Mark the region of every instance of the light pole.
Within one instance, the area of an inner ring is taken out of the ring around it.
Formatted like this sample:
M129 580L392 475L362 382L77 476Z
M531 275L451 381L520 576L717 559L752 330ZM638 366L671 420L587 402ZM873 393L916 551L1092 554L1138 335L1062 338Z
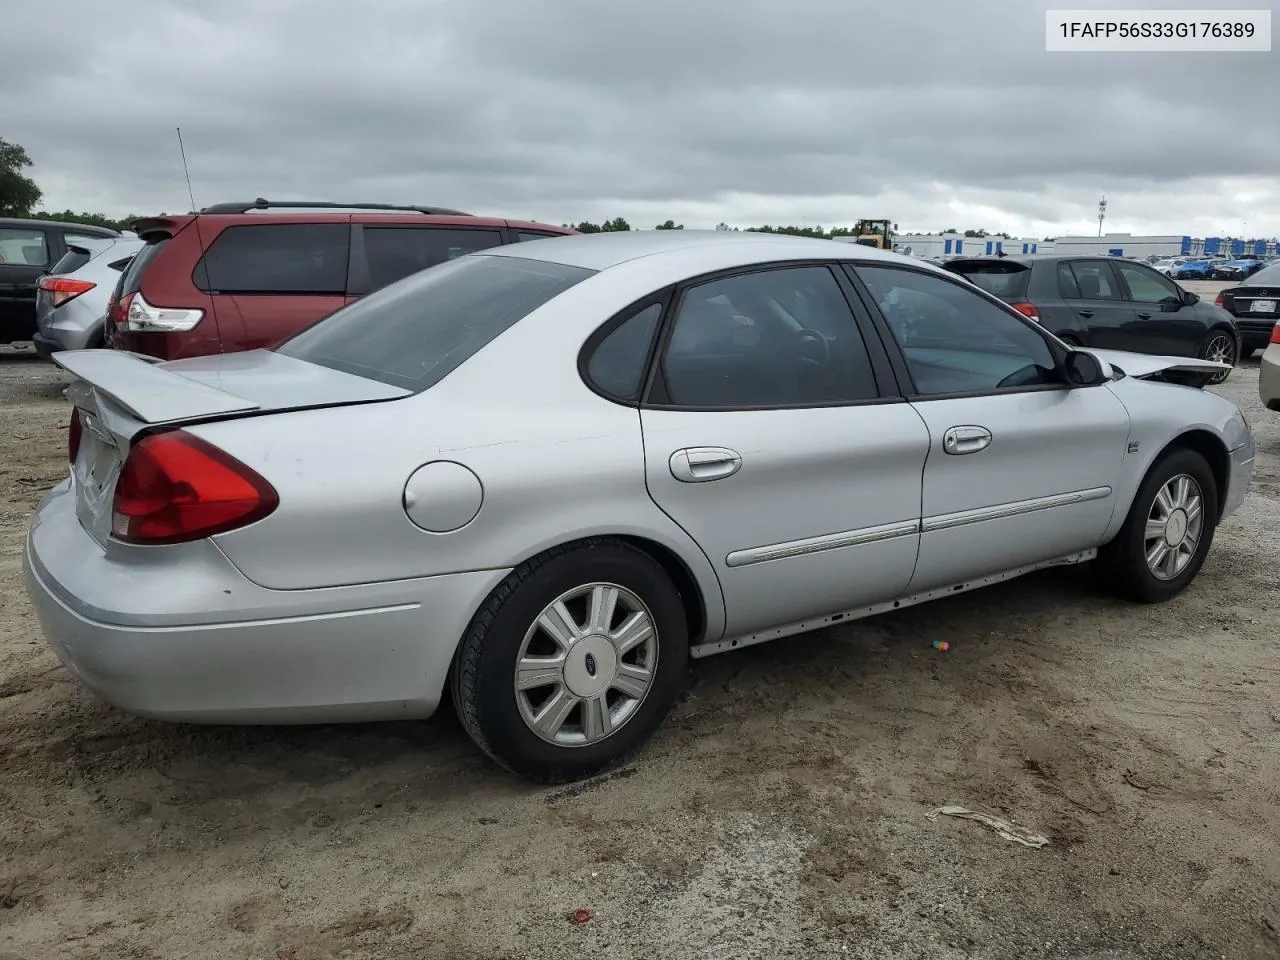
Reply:
M1098 214L1097 218L1098 222L1098 237L1101 238L1103 229L1103 222L1105 218L1105 213L1107 205L1107 201L1104 195L1100 200L1098 206Z

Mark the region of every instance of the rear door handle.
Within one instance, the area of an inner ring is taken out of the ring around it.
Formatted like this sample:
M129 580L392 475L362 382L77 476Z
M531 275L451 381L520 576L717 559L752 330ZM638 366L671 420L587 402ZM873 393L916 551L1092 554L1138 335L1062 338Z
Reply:
M670 456L669 464L672 475L678 480L689 483L713 481L729 477L738 472L742 464L742 458L738 453L728 448L711 446L685 448L676 451Z
M979 452L986 449L992 443L992 433L984 427L973 425L951 427L945 433L943 439L944 451L949 454L960 455Z
M1142 320L1149 319L1152 315L1149 313L1138 313L1137 315L1139 319L1144 319Z
M1077 311L1077 315L1088 320L1094 316L1094 311L1088 310L1081 310Z

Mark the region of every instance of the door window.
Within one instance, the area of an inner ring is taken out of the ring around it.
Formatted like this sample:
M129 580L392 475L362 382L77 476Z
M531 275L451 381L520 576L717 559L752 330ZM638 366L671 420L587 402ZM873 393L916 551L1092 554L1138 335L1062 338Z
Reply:
M1044 336L1028 321L1024 321L959 283L913 270L859 265L855 270L868 287L902 350L919 395L935 395L1015 389L1062 383L1053 354Z
M195 269L193 279L197 288L207 293L254 294L345 295L349 253L349 225L345 223L313 223L309 224L259 224L228 227L217 237Z
M383 287L421 270L477 251L501 245L503 236L497 231L487 230L409 227L375 227L366 225L363 229L366 256L368 264L371 290Z
M49 254L45 236L42 230L27 228L0 228L0 265L37 266L45 266L49 260Z
M1081 291L1069 263L1060 261L1057 265L1057 277L1060 296L1064 299L1069 300L1082 299Z
M831 270L824 266L763 270L693 285L683 295L662 362L667 403L672 405L711 408L766 406L797 407L861 402L879 397L866 347L852 312Z
M526 231L520 231L516 233L516 242L533 241L531 240L545 239L551 237L562 236L562 234L557 234Z
M593 350L587 363L586 376L593 387L617 399L633 400L638 396L646 370L653 338L662 315L663 303L651 303L636 312L605 336Z
M1154 271L1129 263L1122 263L1117 266L1123 276L1133 300L1146 303L1159 303L1170 298L1180 300L1178 288L1169 280Z
M1110 263L1095 261L1077 261L1070 264L1070 268L1076 281L1080 299L1093 300L1108 300L1117 301L1122 300Z

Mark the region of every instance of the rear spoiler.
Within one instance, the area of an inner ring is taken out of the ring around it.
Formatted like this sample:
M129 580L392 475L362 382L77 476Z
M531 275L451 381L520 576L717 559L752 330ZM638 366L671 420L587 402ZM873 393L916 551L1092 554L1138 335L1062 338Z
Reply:
M199 418L257 411L261 405L183 376L157 364L156 360L133 352L99 349L57 351L53 355L54 362L145 424L152 425L193 420Z

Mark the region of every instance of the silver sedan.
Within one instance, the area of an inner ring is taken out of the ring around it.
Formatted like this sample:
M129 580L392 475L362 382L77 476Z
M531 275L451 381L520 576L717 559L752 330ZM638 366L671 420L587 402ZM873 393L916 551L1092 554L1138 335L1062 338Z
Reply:
M296 723L429 716L449 691L468 732L494 759L522 776L551 782L597 773L647 740L680 693L688 659L789 636L1005 580L1039 568L1092 561L1114 589L1139 601L1164 601L1189 586L1206 558L1218 521L1241 505L1252 471L1255 441L1236 406L1199 388L1223 366L1202 360L1073 350L986 292L930 264L857 245L758 234L660 231L565 237L491 249L423 271L341 310L275 349L163 363L108 349L55 354L71 374L70 475L40 504L26 542L27 587L52 648L68 668L105 700L141 715L205 723Z

